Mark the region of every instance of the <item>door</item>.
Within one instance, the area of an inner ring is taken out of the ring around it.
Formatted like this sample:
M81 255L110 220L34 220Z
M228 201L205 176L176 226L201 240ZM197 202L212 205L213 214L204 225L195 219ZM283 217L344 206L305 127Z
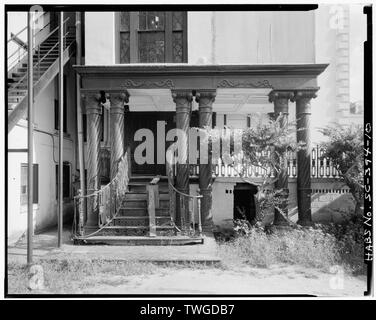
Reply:
M165 134L171 129L176 127L175 120L175 112L128 112L125 117L125 140L126 146L130 152L131 160L131 168L132 174L147 175L166 175L165 164L157 164L157 121L165 121L166 124L165 129ZM143 163L145 164L137 164L134 157L134 152L138 145L146 141L144 136L142 141L135 141L134 138L135 132L140 129L147 129L151 130L153 134L154 154L153 164ZM170 144L171 143L166 143L166 150Z

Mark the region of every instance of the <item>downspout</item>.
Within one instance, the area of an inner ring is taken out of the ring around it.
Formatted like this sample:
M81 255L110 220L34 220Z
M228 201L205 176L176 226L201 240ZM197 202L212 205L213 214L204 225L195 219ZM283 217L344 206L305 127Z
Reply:
M80 76L78 72L76 72L76 91L77 121L77 129L78 151L79 160L80 176L80 186L81 194L83 197L86 193L85 180L85 170L84 155L83 132L83 122L81 100L80 90L81 86L81 81ZM81 50L82 46L81 35L81 12L76 12L76 64L81 66L82 60L82 54ZM83 201L83 211L79 210L79 230L80 236L82 233L85 219L86 207L86 203L87 202Z
M28 65L27 70L28 78L27 76L28 104L28 164L27 193L28 198L27 223L27 264L30 266L33 262L33 235L34 231L33 220L33 154L34 150L33 145L33 132L34 118L33 75L33 41L34 23L33 19L34 15L32 11L28 11Z
M59 41L58 39L59 47L59 79L58 83L59 101L59 158L58 187L58 245L59 249L62 245L63 229L63 147L64 139L63 135L64 121L63 108L64 104L63 85L63 75L64 69L63 58L64 42L63 44L64 36L64 14L62 10L59 15Z

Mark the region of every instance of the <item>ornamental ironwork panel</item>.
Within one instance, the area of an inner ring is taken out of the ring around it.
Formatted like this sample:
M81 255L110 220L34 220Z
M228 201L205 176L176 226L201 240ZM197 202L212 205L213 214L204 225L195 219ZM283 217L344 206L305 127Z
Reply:
M130 63L130 36L129 32L121 32L120 35L120 63Z
M183 36L181 32L175 32L174 31L172 40L173 52L173 62L178 63L184 62L183 61Z
M165 60L165 38L163 32L155 32L151 33L139 33L139 62L144 63L163 63Z

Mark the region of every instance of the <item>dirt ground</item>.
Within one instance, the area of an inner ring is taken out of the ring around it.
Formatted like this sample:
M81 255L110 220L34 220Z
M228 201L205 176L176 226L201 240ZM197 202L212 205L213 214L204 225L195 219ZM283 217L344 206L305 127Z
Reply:
M99 285L83 289L82 293L99 294L306 294L320 296L362 296L366 288L366 277L326 273L317 270L294 266L274 266L270 268L245 268L237 270L225 270L214 268L207 268L196 270L188 268L178 269L163 269L159 272L142 276L116 277L108 278Z

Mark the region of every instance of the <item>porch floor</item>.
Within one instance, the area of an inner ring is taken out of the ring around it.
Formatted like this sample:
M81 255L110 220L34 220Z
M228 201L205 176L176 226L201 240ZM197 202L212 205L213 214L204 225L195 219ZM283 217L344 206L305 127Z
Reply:
M136 245L86 245L74 245L73 241L70 236L71 232L71 228L65 228L63 234L63 244L61 248L57 248L57 232L55 228L48 231L34 236L34 263L45 260L60 260L58 261L83 260L128 261L137 261L157 263L189 263L218 264L222 260L218 257L217 250L217 245L214 238L210 236L203 236L203 243L194 245ZM8 262L22 262L26 263L27 245L26 238L22 238L16 243L8 247Z

